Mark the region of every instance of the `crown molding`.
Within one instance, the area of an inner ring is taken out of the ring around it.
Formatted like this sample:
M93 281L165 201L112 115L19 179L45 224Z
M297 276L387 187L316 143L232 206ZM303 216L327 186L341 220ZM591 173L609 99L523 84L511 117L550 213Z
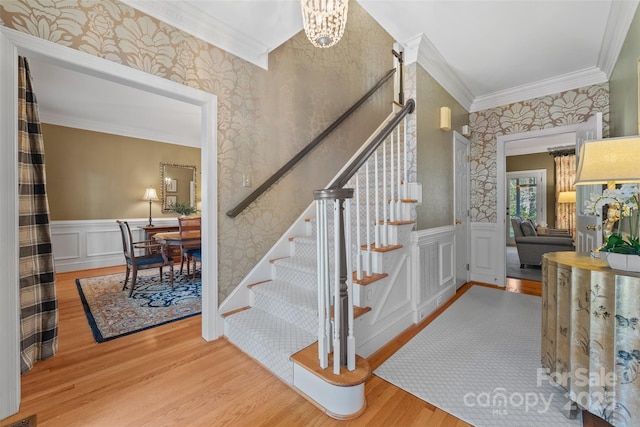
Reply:
M612 1L611 8L608 16L602 43L597 61L597 67L603 71L609 80L610 78L622 48L635 14L639 1L636 0L632 1Z
M603 71L595 67L543 80L530 84L519 86L484 96L476 97L469 111L474 112L522 101L541 97L581 87L607 82L608 78Z
M473 95L454 70L449 65L444 58L433 44L424 34L421 34L401 44L405 47L406 57L406 61L410 64L416 62L420 65L457 101L468 111L471 106L474 98Z
M202 14L198 9L191 6L187 3L170 1L126 0L120 0L124 3L143 13L153 17L190 34L200 39L264 69L268 69L268 59L269 47L249 36L232 28L216 18L208 17L206 23L202 18Z

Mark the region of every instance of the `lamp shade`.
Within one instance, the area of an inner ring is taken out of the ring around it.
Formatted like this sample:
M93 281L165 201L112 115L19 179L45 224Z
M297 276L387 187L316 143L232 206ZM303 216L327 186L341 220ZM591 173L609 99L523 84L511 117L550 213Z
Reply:
M576 191L560 191L558 197L558 203L575 203L576 201Z
M147 188L143 197L143 200L151 202L152 201L158 201L159 199L157 195L156 189L152 187L148 187L150 188Z
M449 131L451 128L451 110L449 107L443 106L444 107L440 107L440 117L439 128L444 131Z
M640 137L629 137L586 142L581 149L576 175L575 185L605 184L609 182L622 183L629 183L640 182L640 168L638 162L640 155Z

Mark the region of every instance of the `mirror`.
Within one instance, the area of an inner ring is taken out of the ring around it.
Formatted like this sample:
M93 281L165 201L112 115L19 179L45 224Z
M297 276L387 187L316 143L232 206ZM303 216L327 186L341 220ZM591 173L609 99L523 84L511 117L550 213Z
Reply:
M160 163L160 183L161 193L162 213L173 212L169 208L170 205L177 203L186 203L196 208L196 166L175 164L171 163Z

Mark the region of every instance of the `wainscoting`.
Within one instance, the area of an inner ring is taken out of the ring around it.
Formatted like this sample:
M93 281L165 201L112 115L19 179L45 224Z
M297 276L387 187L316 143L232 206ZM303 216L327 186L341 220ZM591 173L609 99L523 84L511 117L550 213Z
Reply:
M501 229L496 223L471 223L471 236L469 244L471 245L470 256L470 280L501 286L505 286L505 273L504 268L505 252L505 238Z
M118 226L115 219L100 220L56 221L51 222L51 235L55 267L57 273L118 265L124 265L122 240ZM143 227L148 224L148 219L128 219L134 241L144 240L144 232ZM176 218L165 220L155 220L153 225L172 226L178 226Z
M414 323L418 323L455 295L455 251L454 238L455 228L450 226L436 228L418 231L414 233L414 240L413 257L415 261L414 278L415 314Z

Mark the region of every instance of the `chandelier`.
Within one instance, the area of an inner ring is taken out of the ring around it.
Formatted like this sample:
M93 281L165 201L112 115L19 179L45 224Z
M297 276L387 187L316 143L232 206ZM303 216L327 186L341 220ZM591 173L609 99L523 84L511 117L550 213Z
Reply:
M343 35L347 20L348 0L301 0L301 9L304 29L308 38L314 46L321 48L327 48L333 46L340 40Z

